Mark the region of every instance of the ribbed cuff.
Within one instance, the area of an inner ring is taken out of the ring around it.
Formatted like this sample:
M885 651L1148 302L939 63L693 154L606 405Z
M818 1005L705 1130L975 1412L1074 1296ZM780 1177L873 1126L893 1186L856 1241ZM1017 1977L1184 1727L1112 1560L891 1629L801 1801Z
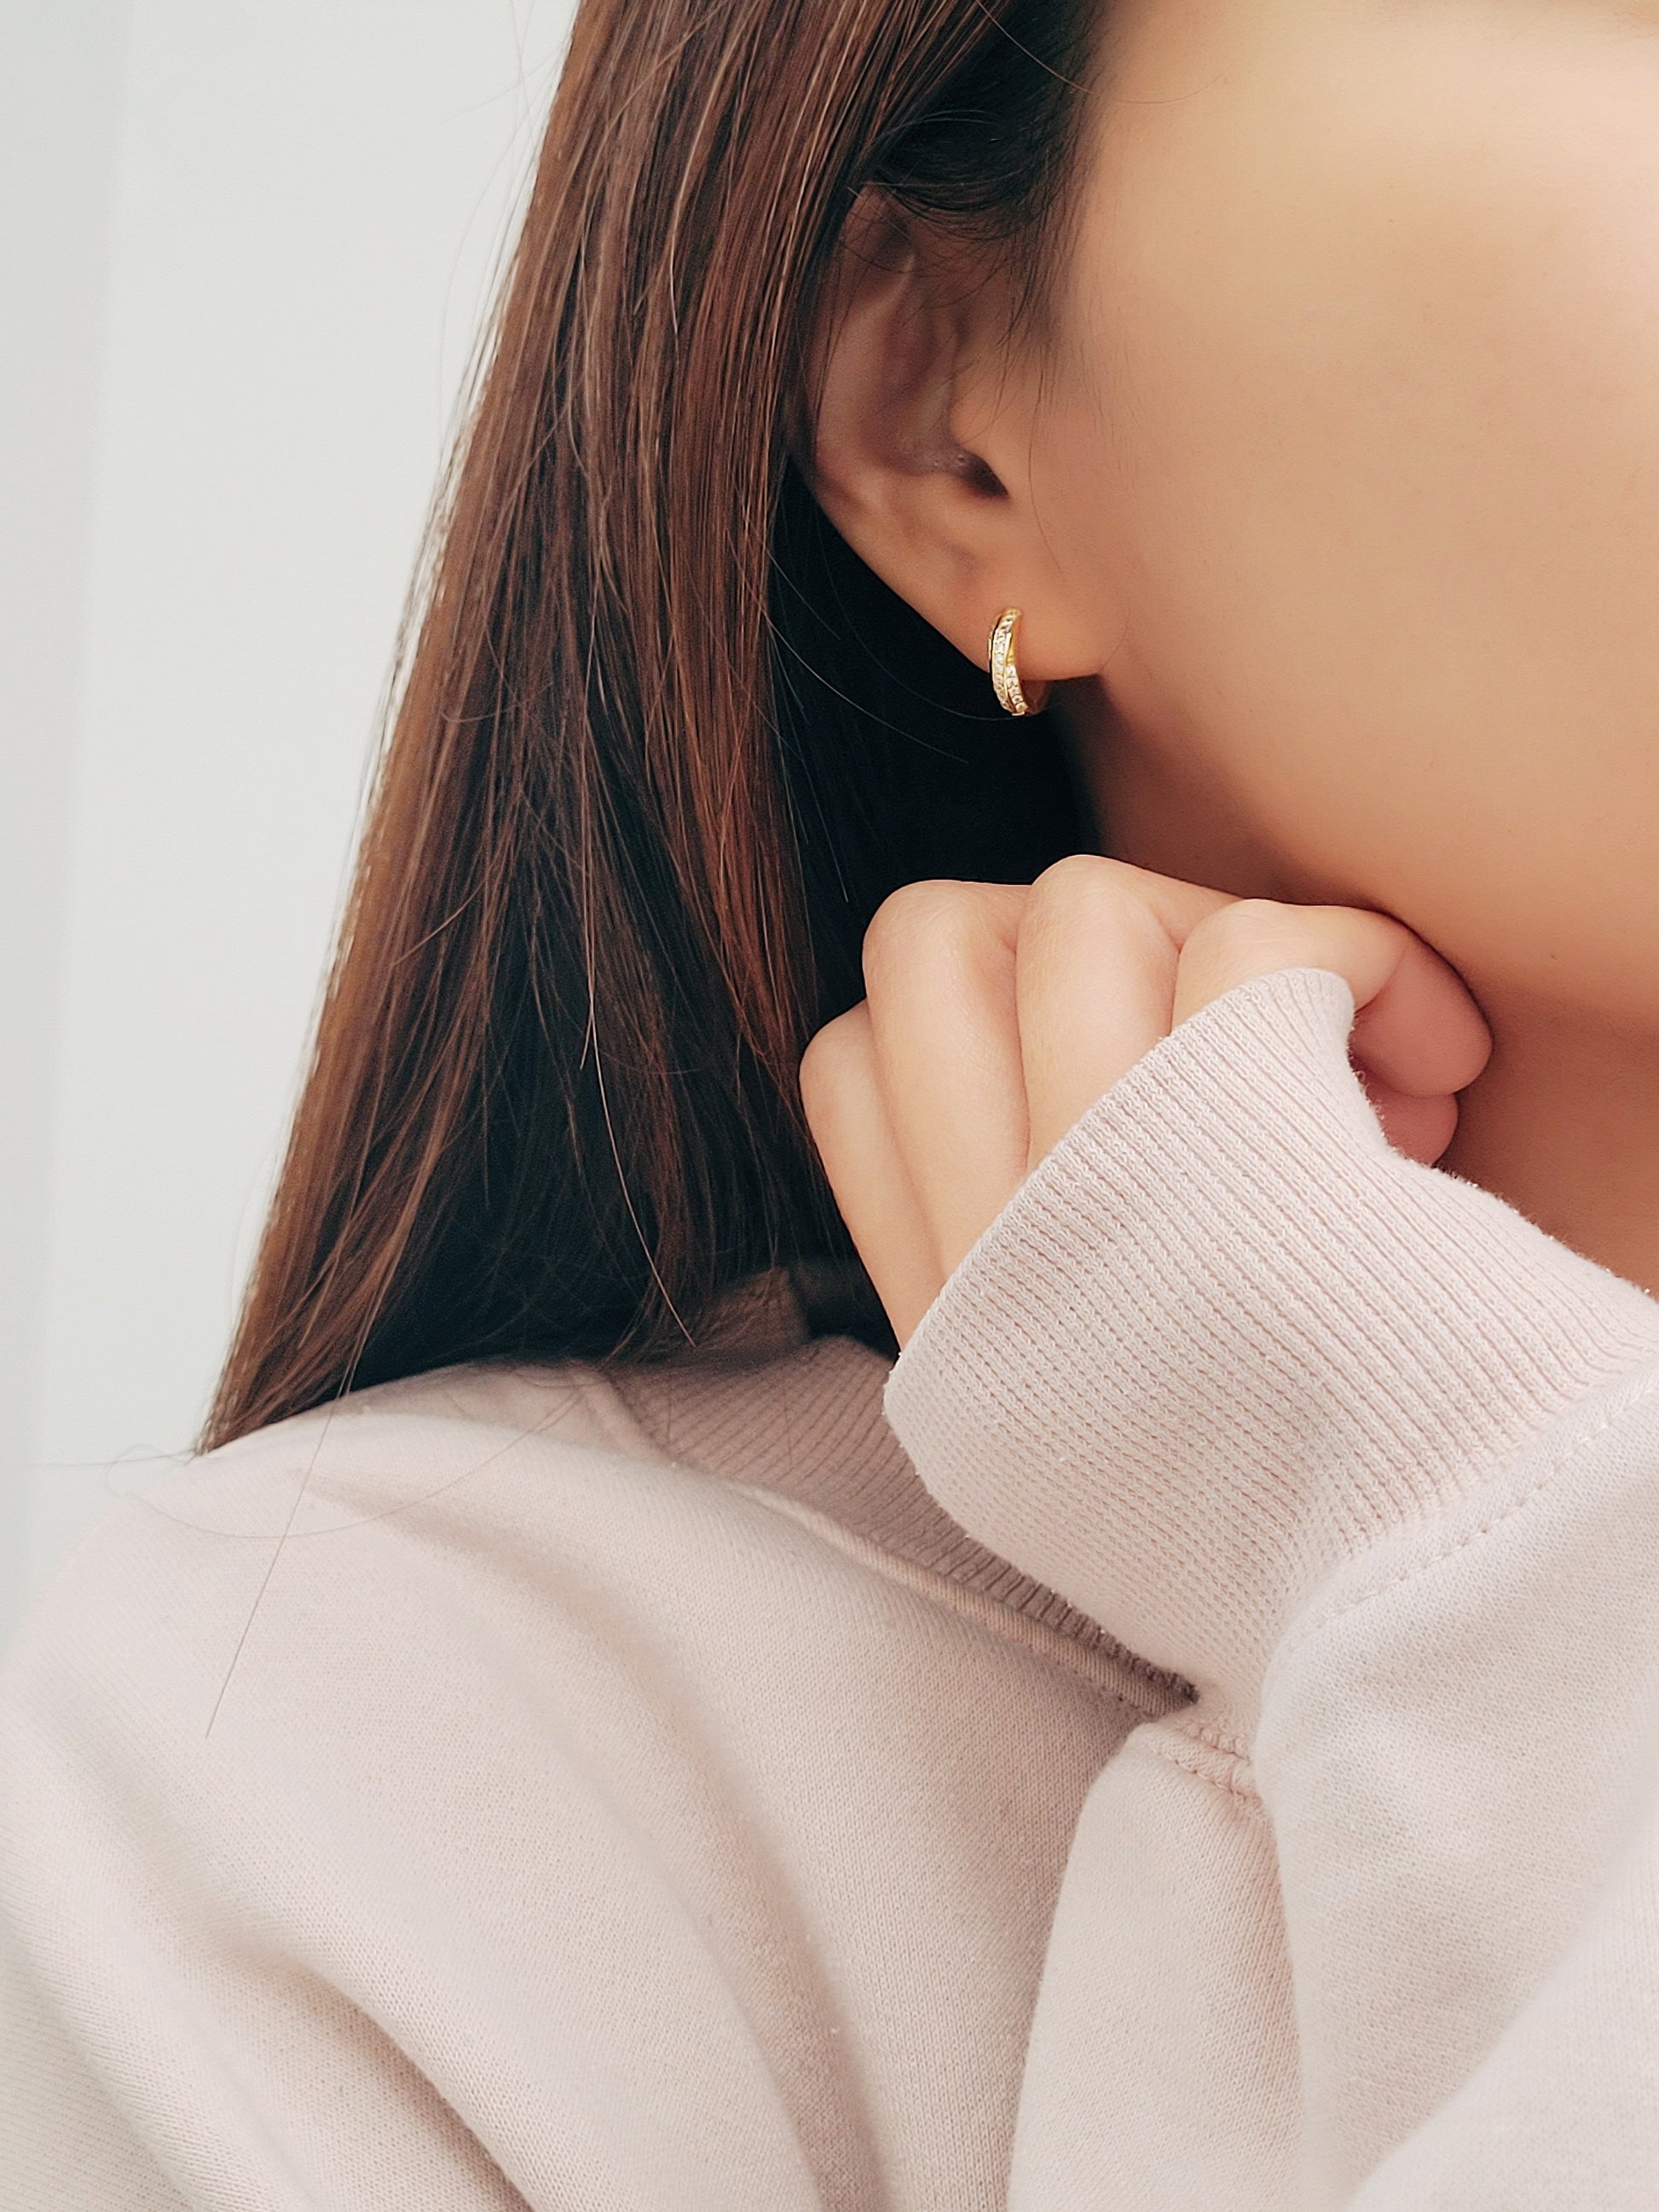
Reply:
M1599 1383L1659 1357L1659 1301L1554 1240L1498 1198L1391 1149L1347 1058L1354 998L1334 972L1299 967L1240 985L1178 1026L1097 1103L1028 1179L951 1275L891 1370L884 1400L889 1420L927 1486L969 1533L1061 1595L1155 1665L1182 1674L1248 1723L1272 1650L1292 1615L1333 1570L1368 1545L1467 1492Z

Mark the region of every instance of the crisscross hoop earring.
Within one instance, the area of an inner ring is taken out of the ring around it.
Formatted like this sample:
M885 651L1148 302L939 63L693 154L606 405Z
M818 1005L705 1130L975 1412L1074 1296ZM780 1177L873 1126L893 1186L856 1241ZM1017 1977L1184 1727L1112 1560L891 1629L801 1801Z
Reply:
M1000 705L1012 715L1021 716L1042 711L1046 698L1047 686L1034 686L1035 697L1028 695L1022 685L1017 659L1018 636L1023 611L1011 606L1003 611L991 629L988 647L990 674Z

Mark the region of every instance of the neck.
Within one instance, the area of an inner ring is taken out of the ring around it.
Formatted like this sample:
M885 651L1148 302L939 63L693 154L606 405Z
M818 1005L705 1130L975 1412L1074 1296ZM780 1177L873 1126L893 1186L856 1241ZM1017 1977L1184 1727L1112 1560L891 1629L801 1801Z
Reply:
M1494 1035L1493 1056L1480 1079L1462 1095L1459 1128L1439 1166L1504 1200L1552 1236L1647 1291L1659 1296L1659 1039L1467 975ZM1241 896L1320 902L1340 895L1307 882L1255 836L1218 785L1127 738L1097 687L1067 686L1055 718L1096 830L1097 849L1140 866Z
M1659 1042L1644 1036L1620 1035L1571 1012L1487 990L1477 992L1495 1036L1493 1056L1486 1072L1462 1097L1459 1128L1439 1166L1504 1198L1553 1236L1650 1291L1659 1293Z

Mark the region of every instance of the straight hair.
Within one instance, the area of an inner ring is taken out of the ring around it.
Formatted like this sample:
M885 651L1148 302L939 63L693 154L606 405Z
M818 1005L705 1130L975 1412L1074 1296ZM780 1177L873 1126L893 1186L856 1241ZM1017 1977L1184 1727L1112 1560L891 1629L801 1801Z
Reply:
M872 574L826 521L806 483L809 343L852 199L867 185L1005 256L1024 315L1038 318L1063 224L1096 0L581 0L514 247L416 575L348 896L284 1158L199 1450L376 1382L490 1354L650 1359L696 1340L723 1291L763 1268L828 1267L849 1286L845 1326L890 1352L891 1336L832 1201L799 1105L798 1063L812 1031L860 998L863 932L890 890L923 877L1025 881L1082 841L1078 796L1044 719L1008 722L976 670Z

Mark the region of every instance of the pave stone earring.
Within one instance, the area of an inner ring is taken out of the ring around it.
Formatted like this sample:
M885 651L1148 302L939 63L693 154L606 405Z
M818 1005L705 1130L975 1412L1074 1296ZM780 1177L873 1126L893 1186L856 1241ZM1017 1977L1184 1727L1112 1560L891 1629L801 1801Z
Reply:
M1029 696L1022 686L1017 659L1017 639L1023 612L1018 607L1009 607L1002 612L991 629L988 646L990 675L1000 705L1012 715L1021 716L1042 711L1046 700L1048 685L1033 686L1033 696Z

